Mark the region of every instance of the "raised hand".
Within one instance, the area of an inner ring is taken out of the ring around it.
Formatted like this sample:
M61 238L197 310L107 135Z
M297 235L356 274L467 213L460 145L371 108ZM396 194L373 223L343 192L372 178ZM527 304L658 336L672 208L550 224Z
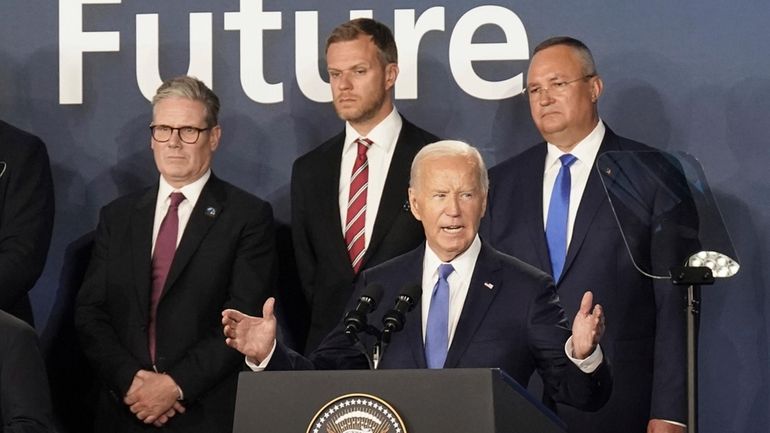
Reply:
M263 307L263 317L256 317L247 315L237 310L229 309L222 311L223 332L226 338L226 344L242 353L252 361L258 363L265 359L271 353L276 337L276 329L277 323L274 313L275 299L271 297L267 299Z
M592 292L586 291L582 299L580 308L575 317L572 328L573 356L578 359L584 359L593 353L601 338L605 329L603 310L600 304L593 305L593 296Z

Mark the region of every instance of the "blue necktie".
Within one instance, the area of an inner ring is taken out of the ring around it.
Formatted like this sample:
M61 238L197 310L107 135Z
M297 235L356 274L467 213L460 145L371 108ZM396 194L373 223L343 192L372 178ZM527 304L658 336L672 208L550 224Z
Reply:
M562 166L559 171L552 192L548 213L546 227L546 235L552 269L552 273L554 280L558 282L562 272L566 256L569 207L571 182L570 166L576 161L576 157L570 154L565 154L560 157Z
M441 264L438 269L439 278L433 289L431 298L426 330L425 347L425 353L428 368L442 368L446 359L449 339L448 334L449 296L449 286L447 278L454 270L452 264Z

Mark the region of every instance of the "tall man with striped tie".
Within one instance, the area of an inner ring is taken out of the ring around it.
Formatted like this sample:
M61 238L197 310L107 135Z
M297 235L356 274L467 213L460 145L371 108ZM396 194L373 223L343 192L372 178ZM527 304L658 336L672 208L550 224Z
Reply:
M95 432L134 432L164 430L170 432L226 433L231 431L238 372L243 359L219 339L220 309L230 306L254 312L271 293L275 258L273 219L270 204L216 177L210 167L222 134L218 121L219 99L205 84L192 77L178 77L162 83L155 96L149 134L151 146L160 176L153 185L113 201L101 210L92 259L77 301L76 325L84 350L100 383L95 412Z
M638 272L628 253L595 165L597 155L610 151L650 151L650 147L616 135L599 117L597 104L604 88L590 51L581 41L568 37L556 37L544 41L535 48L527 76L527 92L533 120L545 141L490 169L488 209L480 231L482 240L551 274L556 282L559 297L570 318L578 311L584 290L593 290L596 301L603 305L608 324L603 346L613 363L614 383L613 393L607 405L596 413L586 413L559 404L559 415L568 422L568 432L615 433L683 433L686 415L684 305L680 290L666 282L656 282ZM652 231L641 227L623 227L636 233L633 237L650 239ZM664 251L647 251L648 256L668 254Z
M326 57L334 107L340 118L346 121L345 130L298 159L293 165L291 186L292 230L296 261L305 297L311 312L310 325L305 351L310 353L341 318L357 277L361 271L412 249L424 240L422 228L409 211L407 194L410 165L415 154L426 144L438 140L435 136L417 127L402 117L393 105L392 88L398 75L397 50L392 33L385 25L370 19L356 19L336 27L327 40Z

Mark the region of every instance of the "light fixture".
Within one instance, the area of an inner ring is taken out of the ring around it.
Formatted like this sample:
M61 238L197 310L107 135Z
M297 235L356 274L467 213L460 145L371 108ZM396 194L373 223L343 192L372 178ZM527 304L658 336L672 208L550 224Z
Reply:
M740 267L739 263L726 255L715 251L700 251L697 253L692 255L688 260L688 266L693 267L706 267L710 269L715 278L726 278L734 276L739 271Z

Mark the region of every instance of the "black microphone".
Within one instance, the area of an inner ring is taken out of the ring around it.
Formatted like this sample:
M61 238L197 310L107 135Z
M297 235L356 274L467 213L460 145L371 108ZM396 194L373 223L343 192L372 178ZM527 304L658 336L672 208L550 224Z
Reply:
M366 329L367 325L367 320L366 316L377 308L384 291L384 288L381 284L375 283L365 287L359 299L355 308L346 314L344 321L346 334L356 334Z
M387 333L398 332L402 330L404 326L406 313L412 311L417 301L420 297L422 293L422 288L420 283L413 283L407 285L402 288L396 300L394 308L387 312L383 319L384 328L382 333Z

